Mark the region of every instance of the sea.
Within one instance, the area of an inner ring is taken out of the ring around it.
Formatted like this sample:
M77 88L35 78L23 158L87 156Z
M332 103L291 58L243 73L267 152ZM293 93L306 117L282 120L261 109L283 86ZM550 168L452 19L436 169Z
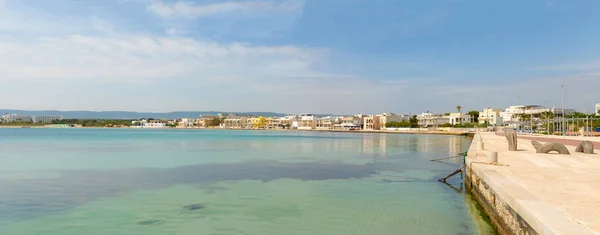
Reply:
M343 235L354 234L376 235L397 234L458 235L495 233L475 201L465 190L460 174L450 178L447 184L436 181L460 167L464 160L459 156L469 148L471 140L466 136L292 131L271 131L171 129L0 128L0 234L5 235L143 235L234 234L285 235L308 234Z

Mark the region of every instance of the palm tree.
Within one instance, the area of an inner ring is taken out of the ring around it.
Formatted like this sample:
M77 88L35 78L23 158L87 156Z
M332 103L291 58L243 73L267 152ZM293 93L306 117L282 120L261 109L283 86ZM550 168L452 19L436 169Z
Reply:
M457 111L460 113L461 113L462 106L458 105L459 106L456 106Z

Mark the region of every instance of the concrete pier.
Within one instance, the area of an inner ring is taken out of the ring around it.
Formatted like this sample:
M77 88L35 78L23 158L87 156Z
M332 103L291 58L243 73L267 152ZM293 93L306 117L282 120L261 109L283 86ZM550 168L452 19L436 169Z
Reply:
M566 145L572 155L548 154L536 154L534 149L529 139L519 138L518 143L518 151L508 152L508 143L504 136L500 136L493 133L480 133L485 147L483 151L477 149L479 138L476 136L466 159L466 185L478 201L500 234L600 234L600 153L589 155L574 152L575 146ZM498 163L486 163L486 151L496 151L498 155Z

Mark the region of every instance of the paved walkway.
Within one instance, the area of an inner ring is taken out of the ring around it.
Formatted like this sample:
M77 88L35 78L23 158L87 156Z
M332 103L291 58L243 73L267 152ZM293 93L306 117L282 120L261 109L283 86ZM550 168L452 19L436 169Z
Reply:
M568 136L564 138L560 137L543 136L525 135L519 135L520 134L517 135L519 139L534 140L542 142L550 142L561 143L567 145L573 146L577 146L584 140L578 137L570 137ZM586 140L590 140L593 144L595 148L596 149L600 149L600 138L594 137L594 139L590 138L586 138ZM504 136L503 132L496 132L496 135L503 136ZM595 140L598 139L598 141Z
M500 165L476 164L486 160L482 153L477 154L476 144L477 136L471 147L467 161L474 173L484 180L501 199L509 205L540 234L600 234L600 153L588 155L574 152L574 142L563 139L557 139L564 143L571 143L567 147L572 154L568 155L552 154L536 154L534 149L529 139L540 137L526 136L520 136L518 143L518 151L508 151L508 143L504 137L493 133L481 133L486 150L498 151L498 158ZM549 141L545 139L539 141Z

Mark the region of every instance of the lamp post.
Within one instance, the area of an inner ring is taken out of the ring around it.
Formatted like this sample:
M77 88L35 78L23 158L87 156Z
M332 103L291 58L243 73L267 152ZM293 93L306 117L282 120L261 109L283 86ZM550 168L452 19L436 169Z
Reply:
M564 85L565 84L561 85L562 108L562 132L563 138L565 135L565 119L564 102Z

